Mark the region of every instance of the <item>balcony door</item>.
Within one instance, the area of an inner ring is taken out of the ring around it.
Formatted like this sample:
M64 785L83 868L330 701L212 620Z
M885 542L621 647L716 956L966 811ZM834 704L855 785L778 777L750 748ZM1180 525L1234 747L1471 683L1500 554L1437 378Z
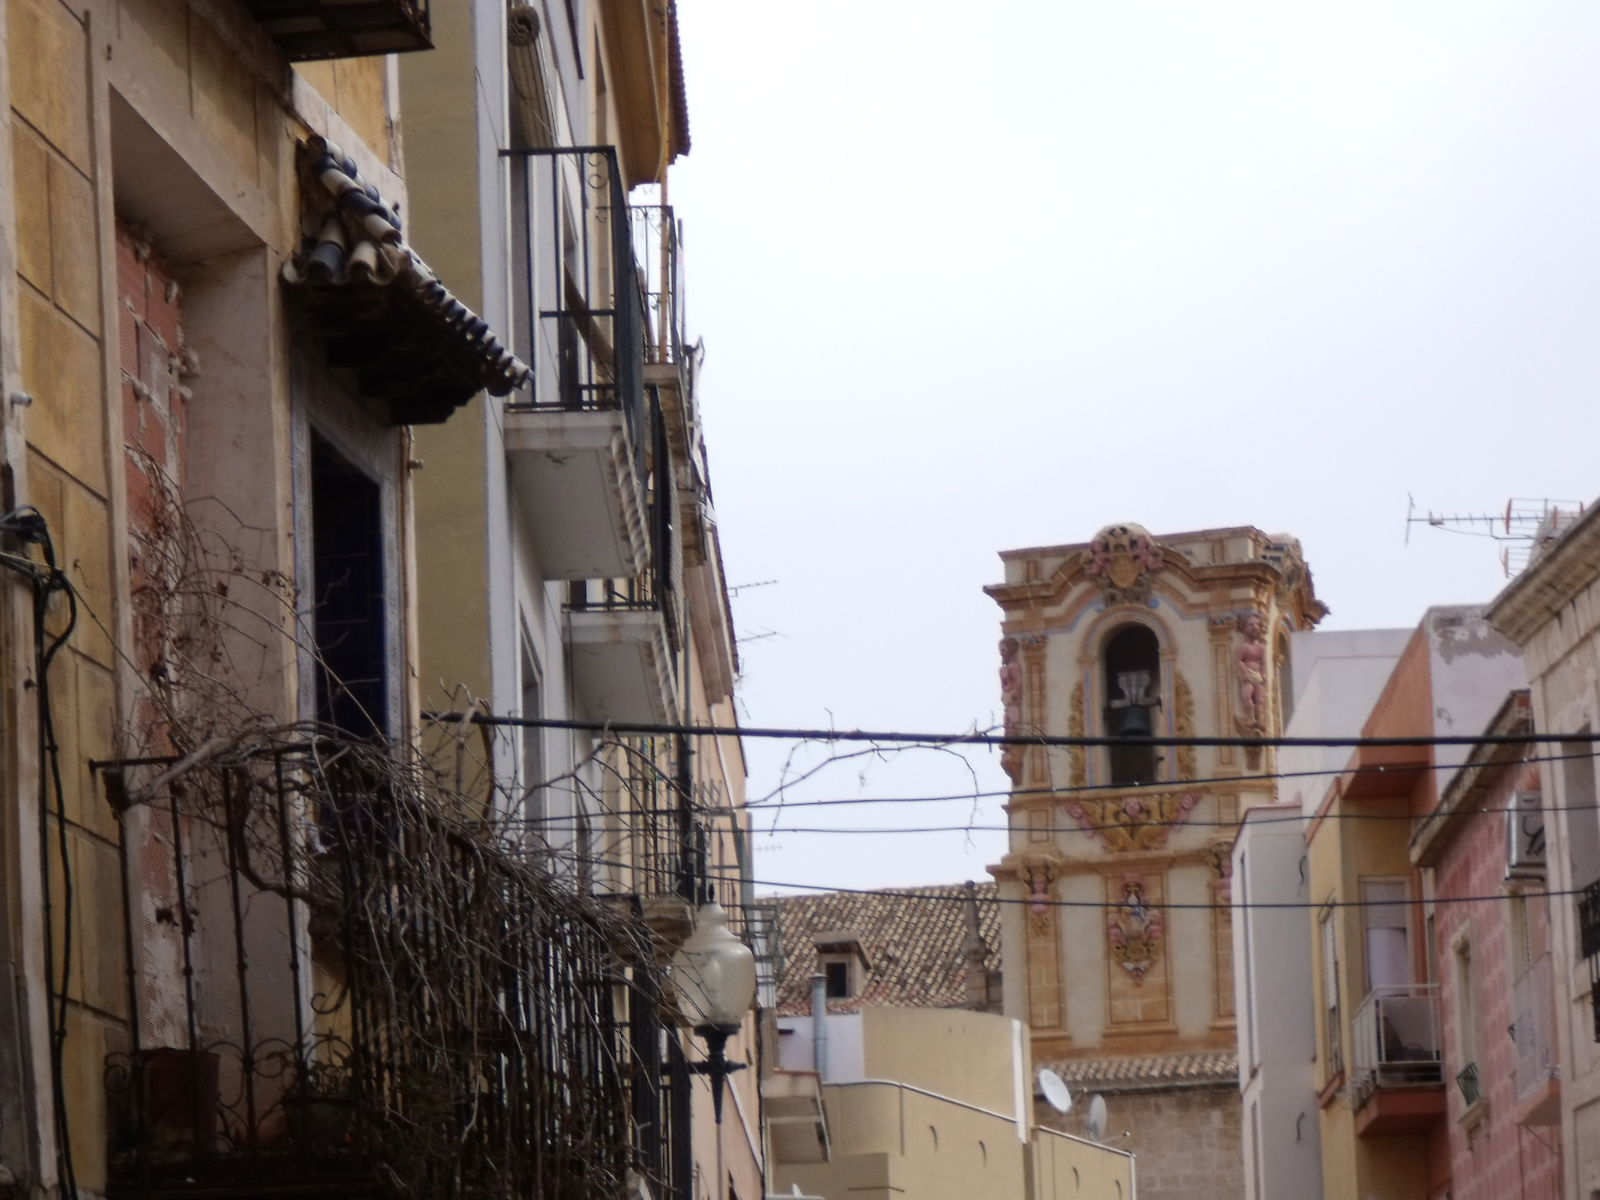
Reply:
M1411 945L1409 893L1408 882L1403 878L1375 878L1362 880L1363 946L1368 992L1415 983Z

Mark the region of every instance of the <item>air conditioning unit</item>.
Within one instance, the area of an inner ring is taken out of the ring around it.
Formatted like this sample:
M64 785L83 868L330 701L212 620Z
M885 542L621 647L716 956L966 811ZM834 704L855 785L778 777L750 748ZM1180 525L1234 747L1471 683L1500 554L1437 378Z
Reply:
M1546 871L1546 834L1540 794L1536 792L1515 792L1506 810L1507 826L1507 879L1527 879L1544 880Z

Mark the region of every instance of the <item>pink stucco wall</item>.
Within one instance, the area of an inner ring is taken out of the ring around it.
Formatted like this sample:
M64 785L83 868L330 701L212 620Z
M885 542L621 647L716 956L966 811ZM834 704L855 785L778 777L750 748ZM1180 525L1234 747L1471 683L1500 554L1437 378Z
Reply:
M1516 1076L1517 1045L1508 1032L1517 1020L1511 996L1514 982L1515 907L1509 899L1451 904L1450 897L1505 895L1506 828L1497 810L1492 814L1460 817L1460 831L1443 850L1435 866L1435 949L1442 1021L1453 1200L1559 1200L1562 1181L1558 1126L1520 1124ZM1456 946L1463 929L1469 941L1477 1013L1476 1048L1483 1118L1469 1128L1461 1122L1467 1106L1454 1077L1463 1068ZM1538 790L1537 768L1502 770L1490 793L1470 803L1470 808L1503 810L1513 789ZM1532 898L1526 902L1533 959L1549 946L1546 901Z

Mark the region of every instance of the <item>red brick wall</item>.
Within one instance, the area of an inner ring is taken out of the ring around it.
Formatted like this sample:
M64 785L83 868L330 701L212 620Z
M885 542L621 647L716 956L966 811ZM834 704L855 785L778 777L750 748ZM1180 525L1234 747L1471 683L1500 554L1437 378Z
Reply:
M168 669L166 646L171 633L173 517L172 503L180 492L184 474L186 394L179 379L185 368L181 287L170 270L135 231L119 223L116 231L119 333L124 429L127 453L126 493L134 631L133 652L144 683L155 688L167 679ZM164 753L172 748L149 700L140 702L137 721L147 746L141 753Z
M1507 1029L1515 1022L1511 990L1518 967L1513 962L1513 906L1509 900L1466 904L1438 904L1435 918L1452 1198L1456 1200L1558 1200L1560 1193L1559 1130L1552 1126L1517 1125L1516 1046ZM1435 870L1436 896L1497 896L1504 892L1506 837L1504 819L1498 814L1465 818L1464 829L1445 850ZM1464 926L1468 931L1477 1008L1476 1048L1481 1095L1486 1104L1484 1119L1469 1131L1459 1121L1467 1106L1454 1077L1461 1069L1455 942ZM1502 809L1515 788L1538 789L1537 769L1504 772L1491 794L1473 807ZM1534 954L1549 943L1544 901L1527 901Z

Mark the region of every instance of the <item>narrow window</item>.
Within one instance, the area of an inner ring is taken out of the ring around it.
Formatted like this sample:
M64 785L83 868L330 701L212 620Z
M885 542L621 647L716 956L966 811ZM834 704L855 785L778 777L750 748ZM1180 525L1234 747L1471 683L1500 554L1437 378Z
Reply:
M848 961L840 960L836 961L827 961L822 964L825 978L825 994L830 999L848 998L852 993L850 983L850 965Z
M1453 941L1455 973L1455 993L1454 1016L1456 1026L1455 1047L1462 1072L1474 1065L1477 1059L1477 1011L1476 982L1473 970L1471 941L1465 929Z
M385 736L390 733L387 674L381 492L378 483L350 463L317 434L311 434L311 524L317 717L320 722L356 737Z
M1323 1050L1327 1066L1325 1079L1329 1079L1343 1071L1339 967L1335 910L1328 908L1320 916L1320 935L1322 955L1324 1026Z
M1365 879L1361 884L1365 963L1369 991L1409 985L1414 982L1410 952L1408 908L1406 901L1409 887L1404 879Z
M1589 743L1573 741L1561 743L1561 752L1565 759L1562 768L1567 836L1573 888L1582 889L1600 879L1600 812L1596 808L1596 762L1591 756L1593 748Z
M1108 640L1103 659L1106 734L1115 738L1149 738L1155 731L1155 711L1160 699L1159 643L1154 633L1142 625L1126 625ZM1132 743L1110 747L1110 782L1112 786L1133 786L1155 782L1158 762L1155 746Z
M535 726L523 726L520 731L520 765L523 817L527 822L533 845L545 844L550 832L547 827L548 805L544 785L543 730ZM539 719L542 715L539 677L531 647L525 637L523 644L521 660L522 678L521 682L520 715L525 719Z

